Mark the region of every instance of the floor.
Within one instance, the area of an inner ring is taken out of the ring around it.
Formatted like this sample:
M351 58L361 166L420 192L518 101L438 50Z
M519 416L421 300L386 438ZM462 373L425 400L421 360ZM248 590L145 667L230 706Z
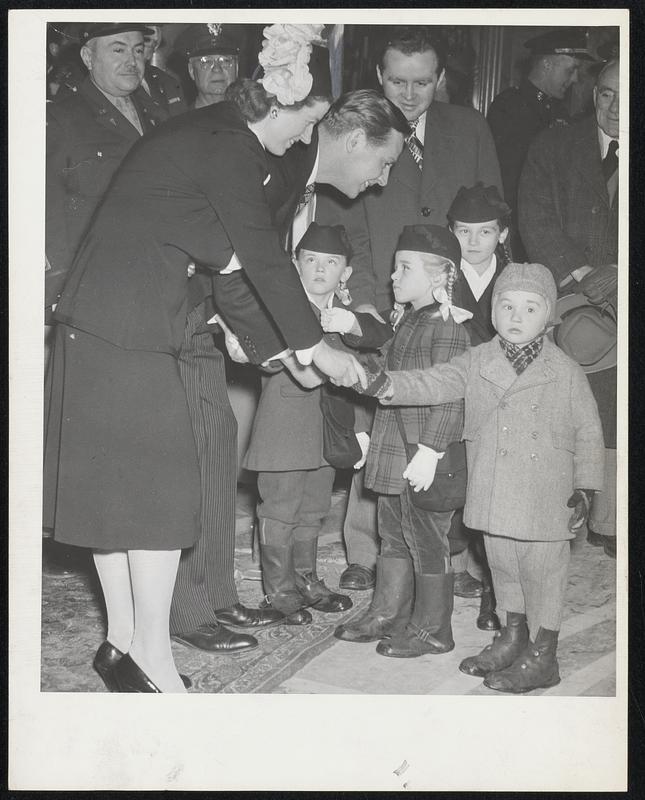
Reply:
M289 641L282 626L258 635L262 654L280 665L271 671L271 680L258 679L258 670L266 672L266 667L209 655L172 644L179 670L190 673L194 683L193 691L269 691L273 693L356 694L410 694L463 695L498 694L485 688L480 679L467 676L458 671L460 659L477 652L490 641L490 635L475 628L479 600L456 597L453 621L455 648L450 654L409 659L391 659L377 655L374 644L357 644L335 640L331 634L339 619L334 615L316 614L311 630L291 631ZM591 546L583 533L572 543L572 561L558 655L562 682L549 690L536 690L532 695L613 696L615 692L616 561L607 557L601 548ZM101 639L103 622L96 586L82 590L95 593L92 607L88 611L88 656L72 656L69 646L60 646L79 625L69 607L69 587L73 585L75 565L71 564L62 570L45 570L46 601L43 608L42 690L47 691L70 691L72 675L79 691L103 691L101 683L89 668L89 653ZM253 551L253 491L243 485L238 492L237 517L236 576L241 599L250 606L258 603L262 596L259 566ZM345 564L341 529L347 490L341 485L334 493L333 504L321 535L319 572L333 588ZM367 604L368 593L356 592L351 594L357 609ZM82 673L88 677L84 684L77 676Z

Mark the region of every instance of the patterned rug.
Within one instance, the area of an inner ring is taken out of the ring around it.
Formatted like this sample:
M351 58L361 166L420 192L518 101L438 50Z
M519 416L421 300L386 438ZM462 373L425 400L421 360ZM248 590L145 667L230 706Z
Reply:
M312 610L313 623L305 626L277 626L254 634L259 642L258 648L238 656L217 656L173 642L172 649L178 669L193 680L192 692L215 693L264 693L280 691L277 687L336 641L332 633L338 624L362 612L369 602L371 592L352 592L354 606L343 614L323 614ZM104 684L91 667L93 656L106 635L100 588L91 563L83 551L79 551L60 575L52 574L53 570L46 570L43 577L41 691L105 692ZM236 574L241 603L256 607L262 598L258 564L252 560L250 542L236 551ZM340 574L346 565L343 549L339 542L321 545L319 552L319 573L330 587L337 587Z

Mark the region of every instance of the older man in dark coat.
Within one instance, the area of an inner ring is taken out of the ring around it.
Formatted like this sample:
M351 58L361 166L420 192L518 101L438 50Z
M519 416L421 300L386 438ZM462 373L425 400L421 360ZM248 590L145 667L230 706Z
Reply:
M595 118L590 116L569 127L545 131L531 145L520 181L519 194L519 213L520 231L530 259L549 266L563 292L582 292L593 302L616 307L618 244L618 161L619 125L619 61L612 61L603 68L594 90ZM605 552L615 556L616 517L615 485L616 481L616 366L587 375L599 408L605 441L607 478L604 492L596 494L589 524L591 539L601 543L593 534L604 537Z
M134 143L168 116L164 108L153 100L141 87L144 70L144 33L149 30L144 25L129 23L99 23L86 26L82 33L83 41L81 56L89 73L82 83L69 89L61 89L47 108L46 215L46 252L47 262L45 307L55 303L63 286L66 275L91 218L106 191L114 173Z

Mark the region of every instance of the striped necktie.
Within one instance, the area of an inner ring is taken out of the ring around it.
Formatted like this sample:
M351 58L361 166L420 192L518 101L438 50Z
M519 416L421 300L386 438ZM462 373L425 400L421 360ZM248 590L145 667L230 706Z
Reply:
M407 139L407 146L415 162L420 169L422 169L423 163L423 153L424 149L422 144L416 134L416 130L418 122L418 119L409 124L413 131Z

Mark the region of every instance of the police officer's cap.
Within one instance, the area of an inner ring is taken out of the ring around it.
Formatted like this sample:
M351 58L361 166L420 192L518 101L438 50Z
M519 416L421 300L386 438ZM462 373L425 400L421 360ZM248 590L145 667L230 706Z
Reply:
M240 48L236 42L222 30L222 24L204 23L206 24L191 24L178 38L176 45L177 50L184 53L188 59L217 54L234 55L239 55Z
M133 32L140 32L145 35L149 36L154 34L153 30L144 24L138 23L107 23L103 22L101 23L90 24L83 26L81 33L81 44L87 43L90 39L107 36L115 35L120 33Z
M593 61L594 59L587 50L587 29L577 27L569 27L550 30L525 42L525 46L534 56L545 55L567 55L577 59Z

